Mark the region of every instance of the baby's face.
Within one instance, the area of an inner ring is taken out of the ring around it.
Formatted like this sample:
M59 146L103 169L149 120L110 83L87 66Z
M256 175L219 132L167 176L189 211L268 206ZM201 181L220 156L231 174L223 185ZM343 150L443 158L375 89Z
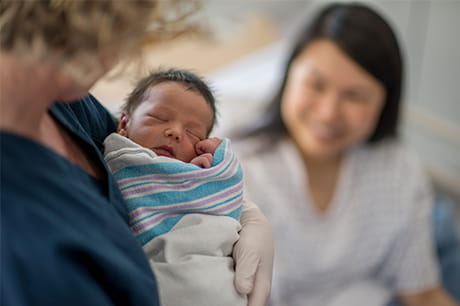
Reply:
M201 140L207 138L207 134L211 127L213 120L213 116L212 109L206 101L199 93L187 89L184 85L172 82L163 82L150 88L141 104L129 115L124 114L121 118L118 130L120 134L125 136L142 146L153 150L157 155L171 157L182 161L187 162L197 156L195 149L195 144Z

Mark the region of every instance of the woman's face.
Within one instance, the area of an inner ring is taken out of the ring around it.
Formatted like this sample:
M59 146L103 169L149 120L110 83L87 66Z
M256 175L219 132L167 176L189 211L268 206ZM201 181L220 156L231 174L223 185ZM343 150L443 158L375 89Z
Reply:
M338 156L345 150L351 146L367 139L373 131L380 114L385 98L385 91L383 85L339 49L332 41L321 39L313 42L306 47L292 63L284 93L282 98L281 109L282 118L290 134L294 141L305 156L318 157Z

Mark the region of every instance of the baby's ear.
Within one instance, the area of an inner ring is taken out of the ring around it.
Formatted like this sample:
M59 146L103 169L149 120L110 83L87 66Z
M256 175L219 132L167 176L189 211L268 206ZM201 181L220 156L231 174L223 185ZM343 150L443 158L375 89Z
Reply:
M119 124L118 122L117 132L121 135L126 137L128 134L128 129L129 115L123 112L120 117Z

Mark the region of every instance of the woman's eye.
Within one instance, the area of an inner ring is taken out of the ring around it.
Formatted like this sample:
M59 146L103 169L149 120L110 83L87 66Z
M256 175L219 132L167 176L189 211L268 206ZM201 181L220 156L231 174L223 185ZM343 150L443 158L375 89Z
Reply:
M324 83L316 80L306 80L305 85L306 87L315 91L320 92L324 90L325 88Z
M368 96L362 93L353 91L349 91L351 92L345 92L344 94L344 98L349 101L359 103L363 103L369 101Z

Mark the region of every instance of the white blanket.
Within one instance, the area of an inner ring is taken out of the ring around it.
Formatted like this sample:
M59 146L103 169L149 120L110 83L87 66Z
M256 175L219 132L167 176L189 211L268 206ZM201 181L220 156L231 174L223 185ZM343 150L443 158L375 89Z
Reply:
M234 286L234 264L231 255L233 244L238 240L239 222L233 218L225 216L217 216L201 214L190 214L183 217L171 231L155 238L145 245L144 249L157 279L160 295L161 305L170 306L240 306L247 305L246 297L238 294Z

